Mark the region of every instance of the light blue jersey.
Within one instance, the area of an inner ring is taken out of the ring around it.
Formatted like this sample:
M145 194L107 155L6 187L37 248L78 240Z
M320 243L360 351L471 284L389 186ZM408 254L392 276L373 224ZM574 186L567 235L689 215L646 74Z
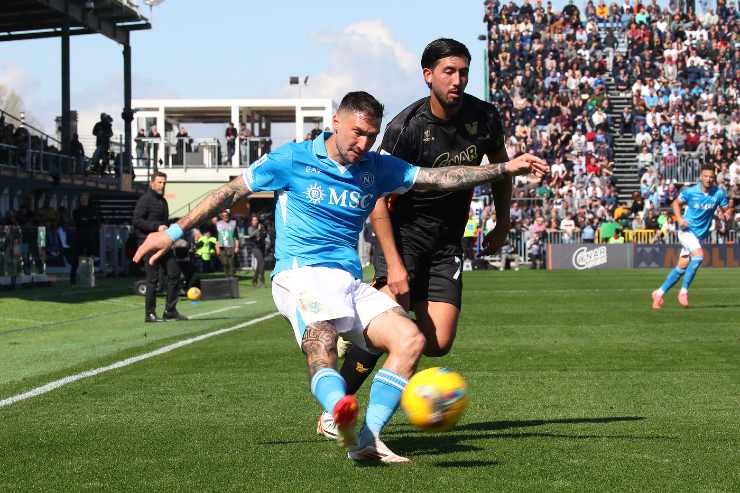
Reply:
M311 265L336 268L350 272L357 280L363 277L357 249L358 237L378 198L389 193L404 193L414 184L419 168L395 157L371 152L367 153L362 161L347 167L341 165L329 158L324 140L332 134L325 133L314 140L287 144L260 159L244 171L244 180L251 191L276 191L275 225L276 229L276 263L273 276L284 270Z
M692 186L683 188L679 195L679 200L686 205L683 214L683 218L687 221L689 230L699 239L703 239L708 235L713 217L715 212L718 207L728 207L728 199L725 191L715 186L711 187L707 192L703 192L701 184L698 183Z

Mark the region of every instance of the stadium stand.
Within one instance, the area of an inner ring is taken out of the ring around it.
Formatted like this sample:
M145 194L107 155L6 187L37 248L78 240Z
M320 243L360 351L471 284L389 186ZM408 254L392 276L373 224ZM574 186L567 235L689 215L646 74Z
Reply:
M68 266L74 253L75 213L80 208L80 194L87 193L91 198L91 204L100 220L100 242L91 248L96 254L105 253L108 261L120 257L121 247L126 240L131 216L137 194L133 191L121 191L121 161L118 154L112 153L110 163L118 166L117 171L112 165L104 170L90 168L90 159L83 153L69 156L60 152L57 140L12 115L2 112L0 116L0 211L0 287L12 287L18 284L36 284L32 279L46 274ZM116 273L123 273L123 261L115 260ZM103 261L101 268L111 263Z
M608 241L616 228L625 230L626 241L672 241L675 231L669 214L662 214L685 183L696 182L702 163L714 163L719 183L731 197L740 195L740 113L738 109L740 78L738 9L718 0L716 13L709 9L698 17L692 12L666 9L654 2L586 3L582 11L571 3L557 13L549 2L523 0L520 5L489 0L484 3L489 73L489 99L499 107L508 137L507 148L511 156L528 150L544 157L553 165L550 175L540 184L517 180L514 192L512 246L526 259L528 246L538 242ZM740 217L728 223L718 220L713 227L713 241L734 241ZM493 227L495 214L488 206L480 209L480 238ZM492 203L485 190L479 190L482 205Z

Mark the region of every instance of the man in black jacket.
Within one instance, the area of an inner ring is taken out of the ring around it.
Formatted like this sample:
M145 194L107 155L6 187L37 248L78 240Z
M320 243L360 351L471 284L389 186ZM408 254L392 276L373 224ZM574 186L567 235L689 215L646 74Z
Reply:
M168 205L164 195L167 177L165 173L155 172L152 177L147 192L141 196L136 205L133 218L133 225L139 243L143 242L149 233L166 230L169 225L168 219L169 215ZM163 321L155 315L156 305L156 286L159 276L159 269L165 269L167 282L167 297L166 306L163 317L164 320L188 320L186 317L177 312L176 307L178 300L178 287L181 271L171 250L158 259L154 265L150 265L147 258L144 263L146 270L146 285L145 322L154 322Z

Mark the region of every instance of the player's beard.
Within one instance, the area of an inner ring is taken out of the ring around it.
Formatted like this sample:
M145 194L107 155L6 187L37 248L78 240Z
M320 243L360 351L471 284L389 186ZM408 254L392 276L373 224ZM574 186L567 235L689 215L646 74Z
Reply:
M344 164L354 164L350 160L348 151L346 149L342 149L338 140L335 141L337 152L343 161L340 164L346 165ZM358 156L358 160L362 156Z
M460 91L460 95L458 101L451 101L447 98L447 94L437 89L432 85L432 91L435 97L440 104L445 110L448 114L452 115L456 113L461 108L463 101L463 97L464 91Z

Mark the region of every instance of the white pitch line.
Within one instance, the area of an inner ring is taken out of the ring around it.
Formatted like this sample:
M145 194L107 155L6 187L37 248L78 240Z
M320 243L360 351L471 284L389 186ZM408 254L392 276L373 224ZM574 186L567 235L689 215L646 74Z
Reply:
M257 303L256 301L249 301L239 305L235 305L215 310L207 312L196 314L189 317L193 318L205 316L226 311L236 309L247 305L251 305Z
M111 304L120 306L139 307L141 306L141 304L137 304L116 300L95 300L97 301L92 301L88 303L100 303Z
M28 319L24 318L6 317L2 317L6 320L19 321L19 322L30 323L42 324L43 322L36 320Z
M280 313L274 311L273 313L230 327L218 330L187 339L165 346L153 351L128 358L114 363L110 365L86 371L56 380L44 385L2 400L0 400L0 408L12 405L17 402L41 395L71 383L116 369L125 367L133 364L209 338L231 332L275 317Z

